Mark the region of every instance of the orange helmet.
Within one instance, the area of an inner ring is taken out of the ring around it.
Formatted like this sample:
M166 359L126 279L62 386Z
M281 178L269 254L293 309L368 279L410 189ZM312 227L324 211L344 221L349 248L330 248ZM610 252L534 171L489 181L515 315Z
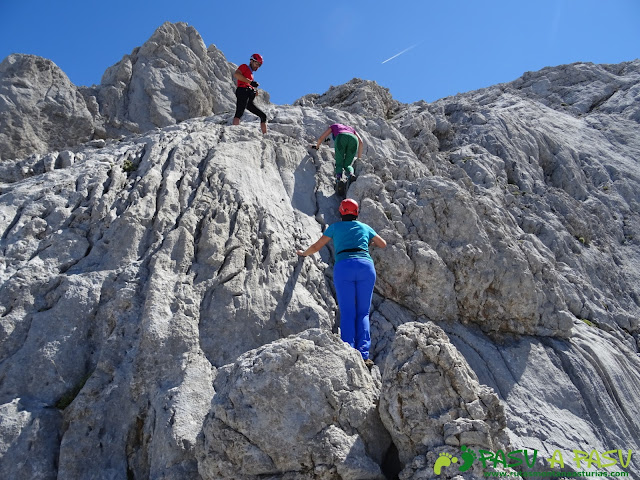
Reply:
M339 209L339 213L342 215L353 215L358 216L359 212L359 208L358 204L355 200L351 199L346 199L341 202Z

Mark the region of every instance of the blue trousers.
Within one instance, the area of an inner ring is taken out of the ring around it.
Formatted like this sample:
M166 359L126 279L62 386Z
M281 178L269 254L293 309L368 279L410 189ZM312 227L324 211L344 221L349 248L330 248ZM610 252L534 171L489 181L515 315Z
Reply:
M358 258L353 258L338 261L334 267L334 283L341 316L340 325L342 340L358 350L366 361L369 357L369 350L371 344L369 314L376 274L373 262L369 260Z

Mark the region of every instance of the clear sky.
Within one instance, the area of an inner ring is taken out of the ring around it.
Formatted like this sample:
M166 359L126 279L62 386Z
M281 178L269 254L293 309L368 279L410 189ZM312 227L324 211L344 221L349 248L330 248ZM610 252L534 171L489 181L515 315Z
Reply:
M245 63L253 52L261 53L266 61L255 77L276 104L288 104L308 93L323 93L332 85L340 85L355 77L372 80L389 89L395 99L407 103L419 100L433 101L451 95L514 80L526 72L574 62L617 63L640 58L640 0L347 0L326 2L270 0L143 0L0 0L0 60L12 53L30 53L53 60L77 86L99 84L104 71L147 40L162 23L183 21L195 27L207 45L214 44L235 64Z

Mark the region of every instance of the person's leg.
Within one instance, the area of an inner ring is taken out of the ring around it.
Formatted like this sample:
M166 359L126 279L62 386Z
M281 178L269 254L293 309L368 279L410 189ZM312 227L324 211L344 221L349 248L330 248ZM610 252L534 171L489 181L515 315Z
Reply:
M355 289L356 301L355 326L355 348L359 350L364 360L369 359L369 352L371 344L370 329L370 320L369 315L374 287L376 279L376 274L373 262L357 259L357 265L352 266L357 273Z
M233 125L239 125L242 116L247 106L249 99L248 90L244 88L236 88L236 95L237 99L236 108L233 121Z
M334 284L340 312L340 321L341 339L351 346L355 348L355 342L356 330L355 326L356 310L356 296L355 283L351 277L353 272L349 266L350 260L343 260L335 264L334 269Z
M267 118L265 113L259 108L255 105L254 101L255 95L251 95L247 104L247 110L253 113L259 117L261 122L260 127L263 134L267 133Z
M357 153L358 147L359 142L356 136L351 134L343 134L346 138L344 141L344 148L343 167L347 173L348 177L354 174L354 170L352 166L353 161Z
M341 177L344 167L345 154L346 142L346 134L340 134L334 139L335 159L335 172L338 177Z

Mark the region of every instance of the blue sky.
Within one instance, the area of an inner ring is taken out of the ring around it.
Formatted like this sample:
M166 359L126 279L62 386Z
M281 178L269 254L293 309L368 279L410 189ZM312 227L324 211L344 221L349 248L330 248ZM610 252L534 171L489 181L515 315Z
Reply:
M403 102L428 101L516 79L526 72L573 62L616 63L640 58L640 0L406 0L402 1L354 0L319 2L273 0L269 1L167 0L142 1L0 0L0 60L12 53L29 53L52 59L78 85L98 84L104 71L138 46L142 45L164 21L185 22L198 29L206 45L215 44L232 63L246 63L251 53L262 53L266 63L255 76L276 104L287 104L308 93L324 93L330 86L344 83L355 77L372 80L389 89L394 98Z

